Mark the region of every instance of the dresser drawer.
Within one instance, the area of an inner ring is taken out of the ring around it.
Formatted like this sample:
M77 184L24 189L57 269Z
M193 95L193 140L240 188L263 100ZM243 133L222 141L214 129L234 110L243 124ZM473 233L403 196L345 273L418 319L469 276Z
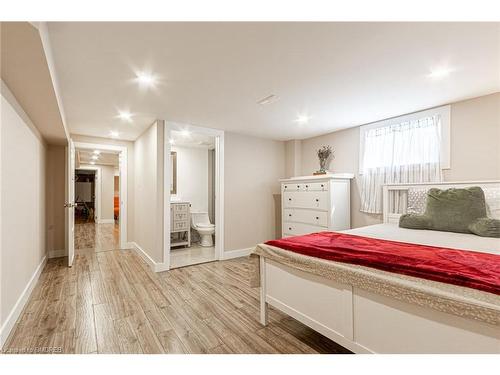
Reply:
M189 225L188 221L174 221L172 226L171 231L181 231L188 230L189 226Z
M284 192L313 191L328 191L329 186L328 182L307 182L301 183L303 182L299 183L286 183L282 184L282 191Z
M283 208L302 208L313 209L328 210L328 192L318 191L313 191L309 192L283 192Z
M309 191L328 191L329 185L329 183L327 182L314 182L312 183L308 183L306 187L306 190Z
M292 236L301 235L312 233L324 231L326 230L326 228L318 226L311 225L300 223L283 223L282 230L283 228L282 232L284 237L288 236Z
M306 184L300 183L295 183L293 184L289 183L285 183L287 184L283 184L283 191L304 191L306 188Z
M188 212L175 212L174 210L173 216L173 220L176 221L188 221Z
M185 203L187 204L174 204L170 206L173 207L174 212L185 212L189 211L189 204Z
M325 211L319 211L304 209L285 209L284 212L283 222L294 222L315 225L324 227L328 227L327 212Z

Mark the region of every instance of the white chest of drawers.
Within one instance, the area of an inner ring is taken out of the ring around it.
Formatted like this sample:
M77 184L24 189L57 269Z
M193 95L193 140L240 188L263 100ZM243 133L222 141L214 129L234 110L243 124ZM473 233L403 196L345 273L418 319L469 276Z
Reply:
M170 217L171 247L184 246L190 246L190 202L170 202Z
M285 237L323 231L343 230L350 228L350 185L353 174L329 174L318 176L304 176L281 180L282 208L282 236Z

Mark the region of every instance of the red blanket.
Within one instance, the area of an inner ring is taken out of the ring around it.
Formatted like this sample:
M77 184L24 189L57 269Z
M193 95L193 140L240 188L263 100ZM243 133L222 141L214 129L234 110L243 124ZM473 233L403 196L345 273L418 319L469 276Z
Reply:
M365 266L382 270L476 289L500 295L500 256L492 254L399 242L334 232L321 232L300 236L291 237L266 242L266 244L274 246L301 254L328 260Z

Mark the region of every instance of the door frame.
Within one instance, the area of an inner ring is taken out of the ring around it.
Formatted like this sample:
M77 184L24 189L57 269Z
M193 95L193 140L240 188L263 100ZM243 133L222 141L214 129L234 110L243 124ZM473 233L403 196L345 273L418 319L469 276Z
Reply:
M195 133L199 133L215 137L215 201L214 205L215 211L215 256L216 260L224 260L224 131L216 129L203 127L180 123L170 122L164 121L164 140L164 205L164 249L163 253L165 268L170 270L170 201L171 197L170 190L170 158L171 146L169 141L170 137L170 131L175 130L179 131L186 130Z
M101 168L97 166L85 166L83 167L75 168L75 172L77 170L94 170L95 172L95 179L96 183L95 190L95 199L94 222L98 225L101 212L101 187ZM76 188L75 191L76 193ZM76 195L75 198L76 200Z
M119 224L120 238L119 249L129 249L127 226L128 226L128 162L127 147L109 144L101 144L82 142L74 142L75 148L82 149L87 149L118 152L120 160L119 164L120 182L119 191L120 201L120 217Z

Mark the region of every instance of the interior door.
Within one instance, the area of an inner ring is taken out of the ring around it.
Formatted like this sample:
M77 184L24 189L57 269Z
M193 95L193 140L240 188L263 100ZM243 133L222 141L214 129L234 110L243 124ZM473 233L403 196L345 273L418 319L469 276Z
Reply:
M67 175L67 201L65 205L67 212L67 233L68 255L68 266L71 267L73 263L74 257L74 234L75 236L74 212L76 204L75 203L75 149L73 141L70 139L68 143L67 152L67 168L68 166Z

